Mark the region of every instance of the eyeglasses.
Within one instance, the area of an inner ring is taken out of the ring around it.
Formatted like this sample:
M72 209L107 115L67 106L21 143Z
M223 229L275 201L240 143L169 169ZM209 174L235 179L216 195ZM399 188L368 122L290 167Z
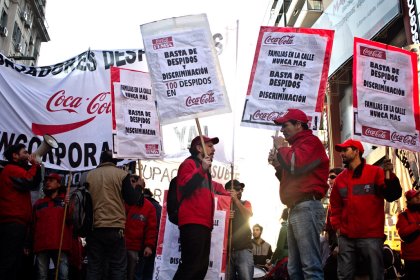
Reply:
M329 175L328 179L329 178L330 179L334 179L338 176L334 175Z

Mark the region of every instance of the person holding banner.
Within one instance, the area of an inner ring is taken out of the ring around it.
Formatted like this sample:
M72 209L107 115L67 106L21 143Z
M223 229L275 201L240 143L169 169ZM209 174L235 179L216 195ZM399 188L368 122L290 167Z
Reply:
M218 137L210 138L206 136L202 136L204 143L204 148L201 142L200 136L196 136L192 141L189 149L191 156L184 160L179 167L177 177L177 187L178 201L181 201L178 214L178 224L180 232L181 258L182 262L180 263L173 279L176 280L197 280L204 279L208 269L211 240L211 233L213 226L213 217L215 208L213 186L210 173L213 157L215 153L215 146L219 141Z
M357 260L361 258L364 263L368 264L369 276L371 280L378 280L384 278L383 249L385 216L384 211L384 197L389 203L400 197L402 192L399 180L392 171L393 166L390 160L384 160L383 169L377 166L369 165L362 156L364 151L362 142L348 138L344 143L335 145L335 150L339 152L342 158L345 168L335 179L330 198L331 210L330 222L338 237L338 279L353 279L357 268ZM385 171L390 172L390 178L385 180Z
M139 201L141 194L141 189L133 188L130 181L130 175L125 171L116 167L117 160L112 158L112 151L108 150L101 153L100 159L100 163L97 168L88 172L86 180L92 199L94 218L94 222L92 231L88 233L86 240L87 246L87 256L88 262L86 279L91 280L102 279L102 277L121 280L126 280L127 258L124 235L126 220L124 201L129 205L134 205ZM104 271L106 264L109 268Z
M22 263L25 239L28 231L32 216L31 191L37 190L41 181L41 166L36 160L36 155L29 155L24 144L15 144L10 146L5 150L4 155L8 162L0 174L0 274L3 279L18 279L18 274L22 272Z
M308 117L304 112L298 109L289 109L284 115L274 120L275 124L280 125L284 137L278 136L273 136L273 143L274 149L270 152L268 160L276 170L276 175L280 182L280 200L289 208L288 233L288 270L291 279L324 279L320 249L320 235L325 222L325 212L321 200L325 195L328 188L327 180L329 169L329 160L326 154L325 149L318 137L314 135L308 126Z

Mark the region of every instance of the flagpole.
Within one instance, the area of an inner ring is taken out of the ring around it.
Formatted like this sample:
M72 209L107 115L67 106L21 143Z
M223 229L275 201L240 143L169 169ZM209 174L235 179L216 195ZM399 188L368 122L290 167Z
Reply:
M69 175L69 176L67 184L67 188L65 198L65 204L63 218L62 226L61 230L60 243L59 247L57 260L56 265L55 280L59 279L58 278L60 263L61 254L62 248L63 238L66 220L68 205L67 198L70 194L70 189L72 178L72 173L70 170Z

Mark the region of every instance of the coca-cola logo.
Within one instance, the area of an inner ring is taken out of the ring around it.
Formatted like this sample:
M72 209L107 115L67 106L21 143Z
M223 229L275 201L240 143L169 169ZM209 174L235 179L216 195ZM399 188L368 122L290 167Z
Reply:
M390 138L390 131L386 130L379 129L370 127L362 126L362 134L366 136L375 138L383 140L389 140Z
M262 112L259 110L257 110L252 116L252 120L267 121L273 121L278 118L283 114L279 112Z
M59 90L49 98L45 106L47 111L53 113L59 112L78 113L82 110L86 110L87 115L94 115L93 117L89 117L88 119L72 123L62 124L44 124L32 123L32 130L36 135L64 133L78 128L92 121L98 115L111 113L111 109L110 92L101 92L92 98L90 97L84 98L66 94L65 90ZM86 101L87 105L85 107L84 105Z
M155 39L152 40L153 49L155 50L165 48L169 48L174 46L173 39L171 36L169 37L167 37Z
M145 144L146 155L147 154L159 154L159 145L157 144Z
M404 144L412 146L416 146L418 136L417 134L411 135L402 135L397 133L399 132L393 132L391 135L391 142L395 143L396 142L404 143Z
M189 107L199 105L207 104L216 102L216 100L214 96L214 92L211 90L207 92L200 97L196 97L188 96L186 100L186 106Z
M279 45L292 45L295 36L293 35L285 35L281 37L274 37L270 35L266 37L264 41L264 44Z
M360 46L360 51L361 55L375 58L380 59L386 60L386 53L385 51L376 49L363 46Z

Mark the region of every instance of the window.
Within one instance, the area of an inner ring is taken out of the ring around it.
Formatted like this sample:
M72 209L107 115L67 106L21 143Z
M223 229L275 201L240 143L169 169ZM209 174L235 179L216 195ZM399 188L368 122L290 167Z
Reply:
M7 26L8 16L5 10L3 9L2 13L1 14L0 22L0 26L5 27Z
M13 41L15 44L19 44L21 42L22 34L20 27L19 27L17 22L16 21L14 26L13 33L13 38L12 36Z

